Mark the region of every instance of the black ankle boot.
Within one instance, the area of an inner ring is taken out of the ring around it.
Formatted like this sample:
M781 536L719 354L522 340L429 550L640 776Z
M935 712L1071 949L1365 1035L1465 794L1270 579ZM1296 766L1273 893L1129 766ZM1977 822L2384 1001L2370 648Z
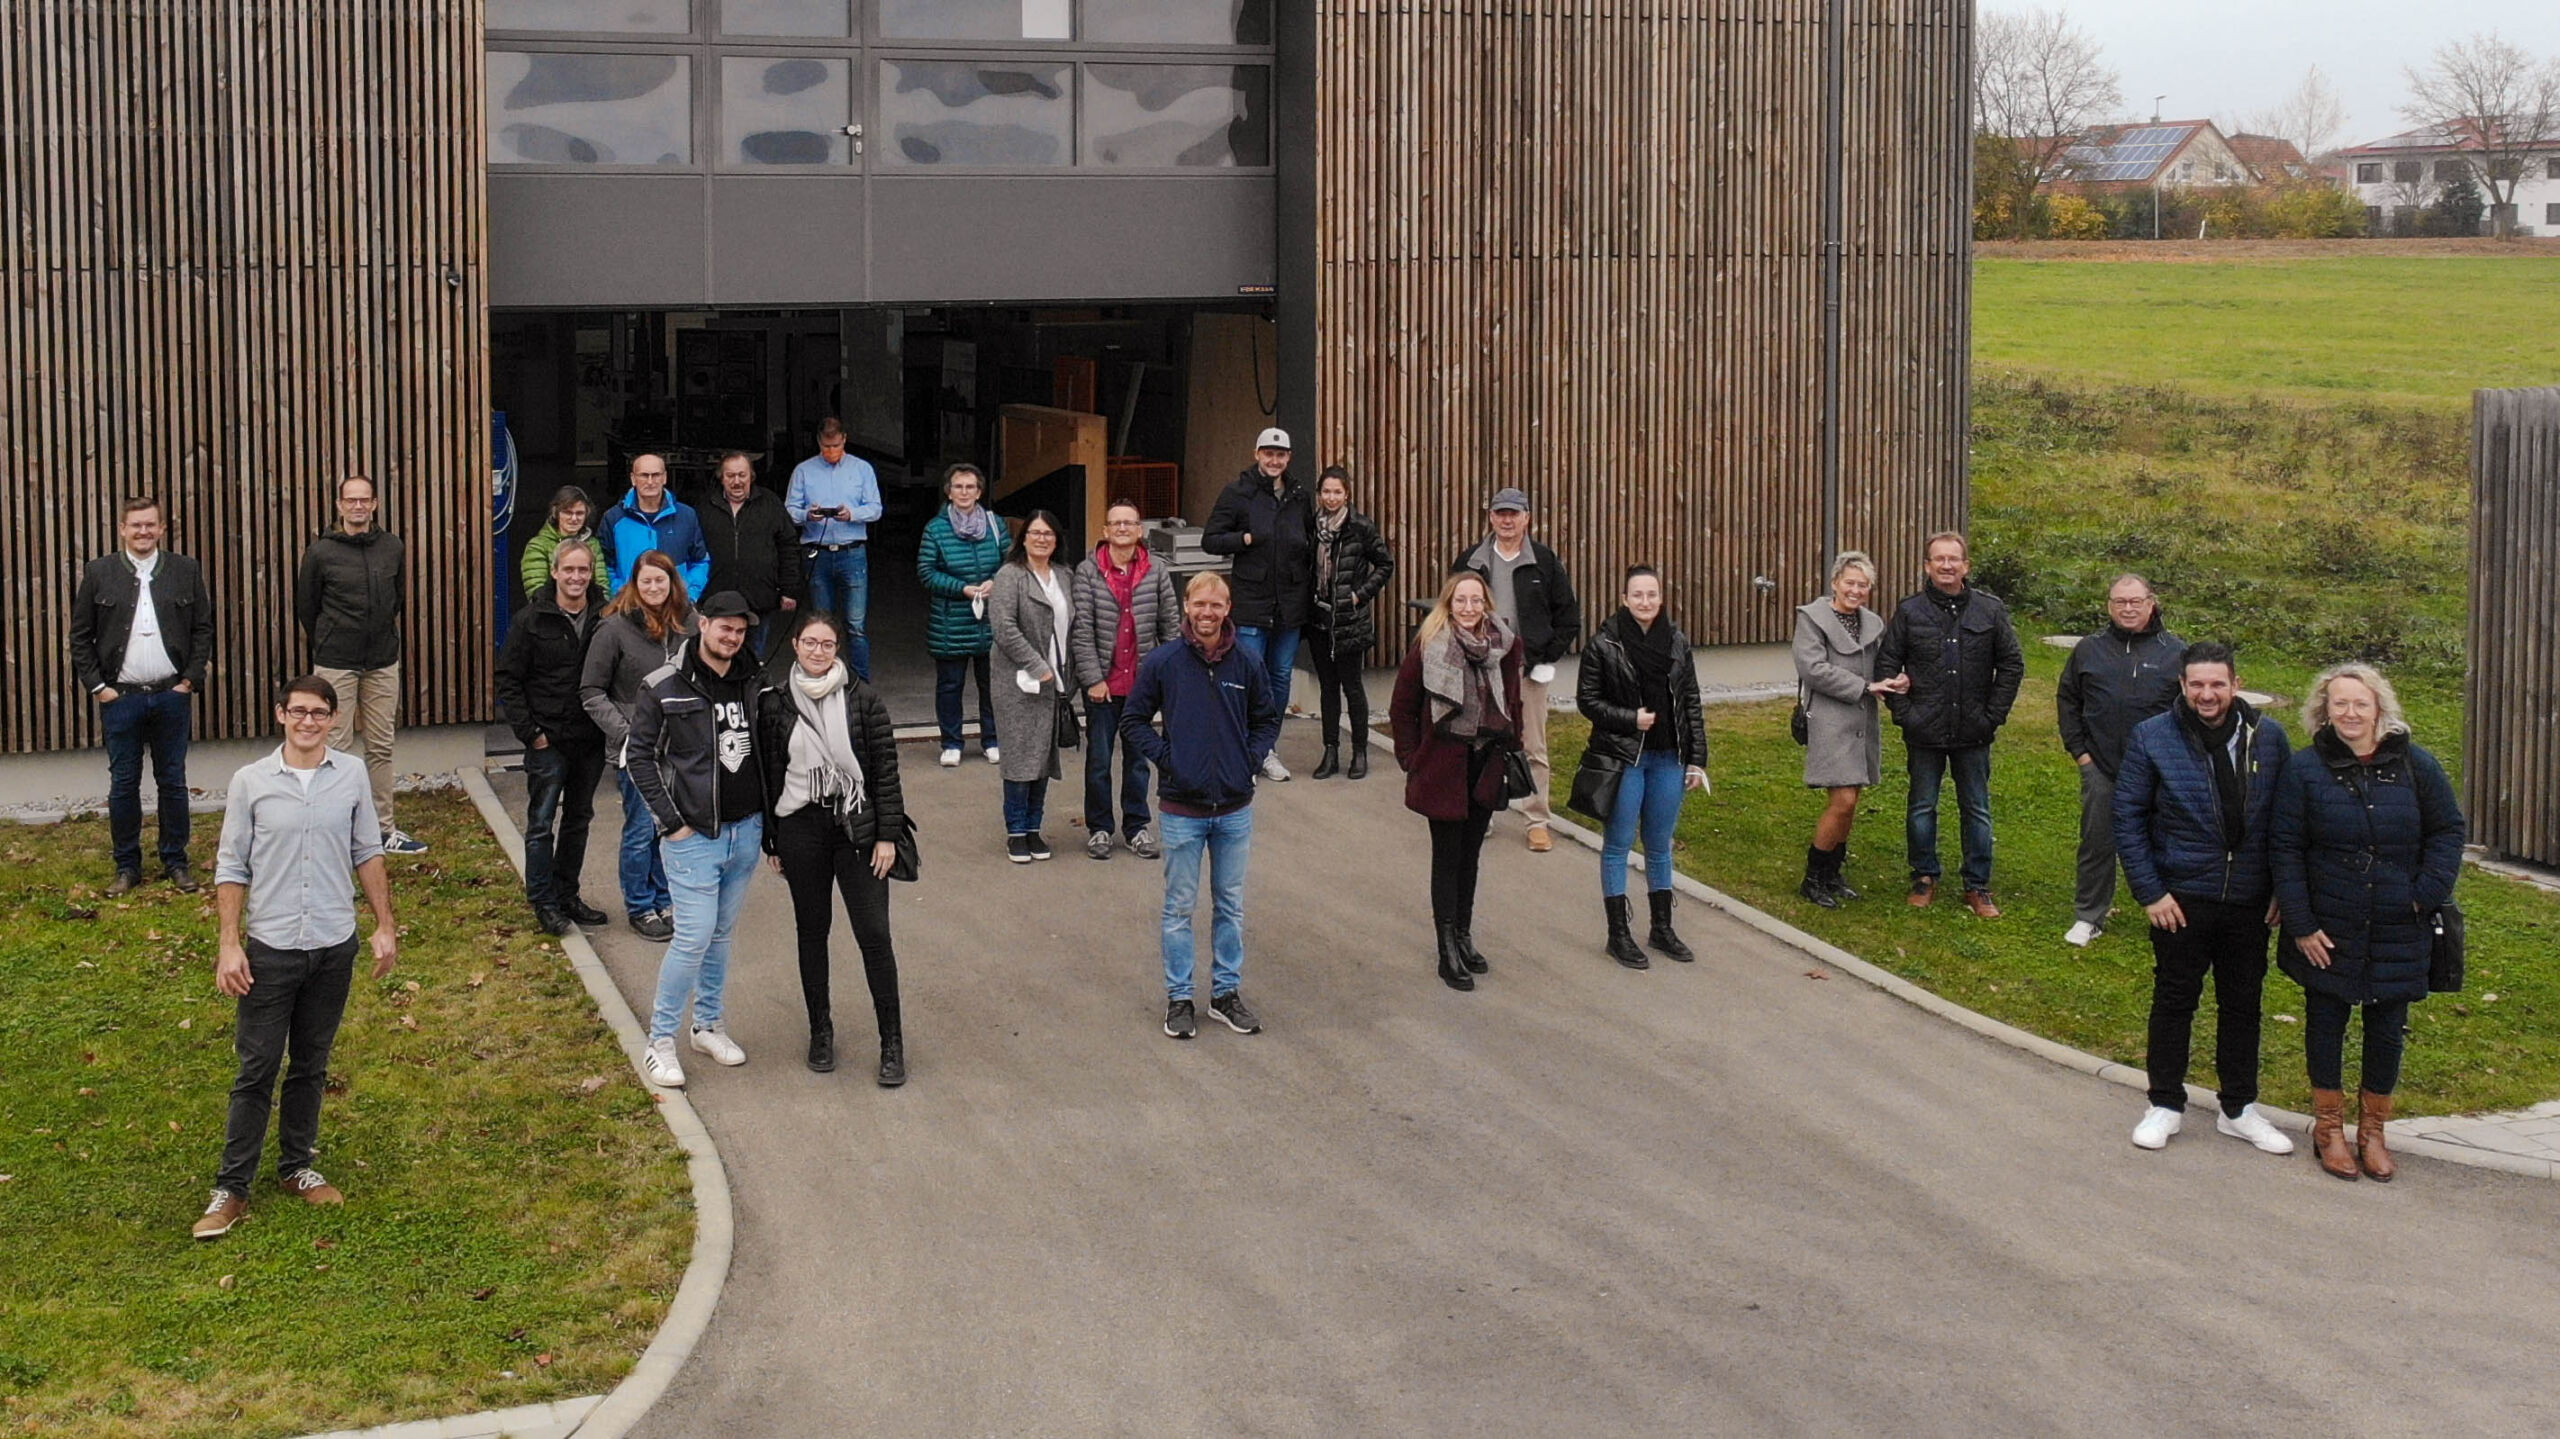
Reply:
M892 1033L882 1036L877 1081L881 1087L898 1087L906 1081L906 1069L903 1056L903 1043L901 1034Z
M1650 890L1648 898L1651 922L1647 943L1656 951L1675 961L1692 962L1695 958L1694 951L1682 941L1673 929L1671 917L1674 906L1673 891L1666 890Z
M1459 947L1453 926L1445 923L1435 924L1438 949L1438 976L1451 988L1462 991L1471 991L1474 987L1474 980L1464 964L1463 952Z
M1847 901L1863 899L1862 895L1845 882L1844 871L1846 853L1845 844L1826 853L1825 883L1836 899Z
M1624 967L1635 969L1649 969L1649 960L1634 939L1631 922L1630 903L1626 895L1603 897L1608 927L1607 953Z
M807 1059L808 1067L817 1072L830 1072L837 1066L831 1020L819 1019L812 1022Z
M1338 744L1328 743L1324 748L1321 758L1310 774L1311 779L1324 779L1332 777L1340 771Z
M1821 849L1808 847L1805 870L1799 889L1800 895L1813 904L1828 909L1836 909L1841 904L1829 881L1828 854Z
M1482 975L1489 972L1489 962L1472 943L1471 918L1466 922L1454 925L1452 929L1462 963L1470 974Z
M1348 779L1357 780L1366 778L1369 772L1368 746L1366 742L1364 729L1362 738L1354 743L1345 773Z

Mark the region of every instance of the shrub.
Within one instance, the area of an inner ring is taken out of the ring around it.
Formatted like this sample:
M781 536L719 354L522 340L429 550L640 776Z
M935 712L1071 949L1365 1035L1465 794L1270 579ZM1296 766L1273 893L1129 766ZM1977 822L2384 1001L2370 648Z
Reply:
M2080 195L2064 194L2052 198L2047 208L2046 226L2049 237L2059 240L2103 240L2109 238L2111 228L2107 215Z

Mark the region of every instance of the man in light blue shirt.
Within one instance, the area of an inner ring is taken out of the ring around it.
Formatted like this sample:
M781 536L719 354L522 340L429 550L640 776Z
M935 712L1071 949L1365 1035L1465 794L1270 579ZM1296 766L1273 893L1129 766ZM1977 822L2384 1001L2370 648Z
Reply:
M820 454L800 462L790 478L785 501L788 514L799 526L805 561L803 570L813 610L839 616L850 629L845 661L856 675L869 680L867 629L867 526L883 514L883 501L876 473L870 463L847 453L847 437L839 420L831 417L821 422L817 434Z

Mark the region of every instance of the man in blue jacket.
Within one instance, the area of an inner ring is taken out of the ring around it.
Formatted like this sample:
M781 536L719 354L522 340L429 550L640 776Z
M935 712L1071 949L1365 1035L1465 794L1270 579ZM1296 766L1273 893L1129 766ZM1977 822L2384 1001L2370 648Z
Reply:
M697 511L668 494L668 472L663 457L646 452L633 458L629 472L631 487L622 501L607 510L597 524L597 533L606 551L610 594L617 596L630 579L640 556L654 548L673 558L684 581L688 600L700 601L709 577L712 556Z
M2189 646L2181 659L2181 695L2170 711L2139 723L2126 742L2114 803L2115 842L2131 891L2150 919L2156 969L2148 1029L2148 1108L2132 1135L2136 1146L2159 1150L2181 1129L2193 1020L2209 973L2217 999L2218 1131L2276 1155L2291 1153L2292 1141L2256 1112L2262 995L2274 910L2268 843L2273 797L2291 751L2281 723L2259 715L2238 694L2233 650L2218 641Z
M1120 738L1157 769L1166 883L1161 934L1168 1002L1163 1032L1180 1041L1195 1037L1193 920L1204 850L1212 867L1213 905L1212 1013L1239 1034L1256 1034L1262 1026L1241 995L1244 891L1251 839L1254 777L1278 740L1282 717L1260 664L1240 648L1230 614L1233 602L1226 577L1206 572L1192 578L1185 591L1183 636L1154 648L1140 664L1120 717Z

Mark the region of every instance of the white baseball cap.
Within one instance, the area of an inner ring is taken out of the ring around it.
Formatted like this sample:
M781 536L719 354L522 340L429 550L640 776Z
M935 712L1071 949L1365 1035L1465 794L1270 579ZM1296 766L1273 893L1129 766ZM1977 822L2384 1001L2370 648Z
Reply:
M1263 430L1255 442L1255 449L1272 449L1289 450L1293 449L1289 436L1285 430L1274 427Z

